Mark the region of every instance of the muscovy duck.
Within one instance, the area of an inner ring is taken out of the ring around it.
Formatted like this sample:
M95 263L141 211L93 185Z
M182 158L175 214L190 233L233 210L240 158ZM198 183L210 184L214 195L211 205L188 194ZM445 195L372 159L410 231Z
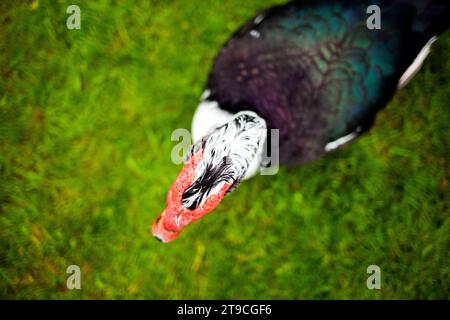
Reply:
M201 101L193 117L192 132L194 143L186 159L185 165L167 194L167 207L152 225L153 235L162 242L174 241L185 226L213 210L225 196L237 187L241 181L255 175L261 166L263 148L267 138L267 129L279 129L279 156L281 164L293 165L310 162L354 140L371 127L378 111L384 107L398 89L406 85L419 69L437 36L447 29L450 22L449 5L443 1L411 0L304 0L295 1L260 12L232 35L219 52L215 60ZM381 8L381 29L368 29L368 9L372 4Z

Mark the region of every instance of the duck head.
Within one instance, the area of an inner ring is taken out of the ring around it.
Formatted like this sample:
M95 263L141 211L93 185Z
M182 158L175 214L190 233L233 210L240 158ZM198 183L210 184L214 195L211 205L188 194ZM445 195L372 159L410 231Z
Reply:
M206 135L191 147L182 169L167 194L165 209L153 223L152 232L157 239L163 242L169 242L177 238L182 230L191 223L199 219L216 208L225 196L235 189L243 179L247 178L256 172L261 162L262 151L266 136L266 122L252 111L244 111L235 115L226 123L214 128Z

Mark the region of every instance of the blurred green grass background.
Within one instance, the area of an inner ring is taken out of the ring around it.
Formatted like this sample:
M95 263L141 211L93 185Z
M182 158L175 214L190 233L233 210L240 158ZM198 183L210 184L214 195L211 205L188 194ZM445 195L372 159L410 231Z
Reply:
M67 30L66 25L68 1L35 1L1 1L0 10L0 297L18 299L196 298L311 299L364 299L449 298L449 166L450 36L448 32L440 38L421 72L380 114L372 131L357 142L316 163L292 169L281 169L277 176L259 176L243 184L211 214L187 228L175 242L165 245L154 240L149 231L151 223L164 207L166 193L181 167L171 163L171 133L176 128L188 128L215 54L232 32L258 10L284 1L199 1L76 1L81 8L81 30ZM81 290L67 290L65 269L74 263L82 268ZM379 265L382 271L382 290L368 290L366 268L372 264Z

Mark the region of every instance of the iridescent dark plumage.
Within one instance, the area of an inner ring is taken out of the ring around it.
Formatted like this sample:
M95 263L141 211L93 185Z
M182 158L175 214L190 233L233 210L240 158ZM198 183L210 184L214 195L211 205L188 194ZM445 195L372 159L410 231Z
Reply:
M325 148L326 144L352 132L362 133L370 128L378 111L384 107L395 92L400 78L430 38L444 31L450 20L448 6L438 1L415 0L351 1L306 1L293 2L263 11L237 31L219 52L210 75L207 87L212 92L207 99L217 101L221 108L233 112L244 110L253 110L266 120L268 127L280 129L280 163L291 164L304 163L317 159L326 153ZM366 23L369 16L366 12L368 5L378 5L381 9L381 30L368 30Z

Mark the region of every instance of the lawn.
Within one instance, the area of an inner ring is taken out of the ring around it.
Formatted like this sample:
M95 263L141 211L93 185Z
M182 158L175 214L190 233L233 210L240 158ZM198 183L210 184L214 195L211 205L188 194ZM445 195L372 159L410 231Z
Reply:
M197 299L365 299L450 298L450 219L449 213L450 31L440 38L421 72L379 115L374 129L355 143L315 163L296 168L282 168L276 176L258 176L244 183L211 214L190 226L171 244L162 244L151 237L150 226L165 205L165 195L181 167L171 163L171 132L177 128L188 128L215 54L230 34L258 10L284 1L202 1L119 1L114 6L107 1L76 1L81 9L81 30L68 30L66 9L73 1L10 1L0 2L0 298L21 299L172 299L176 298ZM81 290L68 290L66 269L70 264L81 267ZM369 290L366 285L368 265L381 267L381 290Z

